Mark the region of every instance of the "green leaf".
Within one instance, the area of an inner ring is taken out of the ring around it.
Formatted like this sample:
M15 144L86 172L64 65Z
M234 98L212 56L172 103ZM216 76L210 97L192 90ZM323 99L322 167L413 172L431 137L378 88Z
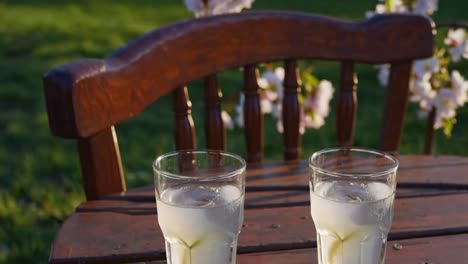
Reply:
M456 124L456 118L444 118L442 121L443 132L446 137L449 138L451 137L454 125Z
M441 71L437 73L434 73L432 77L431 83L434 89L438 90L443 87L450 87L451 85L450 77L446 69L445 68L441 68Z
M446 51L445 48L436 48L434 56L438 58L442 58L444 55Z
M312 93L313 93L315 89L318 85L320 83L319 79L315 76L309 71L306 71L302 72L302 82L307 92Z
M396 11L394 9L394 4L393 0L385 0L385 3L386 9L390 12Z

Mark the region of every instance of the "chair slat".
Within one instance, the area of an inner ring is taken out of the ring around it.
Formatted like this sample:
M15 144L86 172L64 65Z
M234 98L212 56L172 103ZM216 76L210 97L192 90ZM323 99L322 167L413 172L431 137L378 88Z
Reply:
M285 70L284 85L284 93L282 111L282 116L284 131L284 160L297 160L300 156L300 151L301 139L299 130L300 128L300 107L298 97L299 92L300 94L300 80L298 76L299 74L297 69L295 60L286 60L284 66Z
M173 91L173 97L174 123L174 129L176 148L177 150L190 149L196 149L196 139L195 134L194 125L191 113L192 109L192 105L190 100L186 86L182 86Z
M205 97L205 127L206 145L207 149L222 150L226 150L226 134L223 123L221 115L221 109L220 100L222 97L222 93L218 83L217 75L215 74L205 77L204 81L205 91L204 89Z
M255 64L244 66L244 93L245 97L244 108L244 115L245 131L247 154L247 162L260 162L263 158L263 125L264 121L260 103L259 87L257 82L258 72Z
M424 154L428 155L432 154L433 148L434 127L436 112L436 111L435 107L433 107L430 112L427 121L426 126L425 141L424 150Z
M356 93L357 85L357 78L354 69L354 63L350 61L344 61L341 66L340 87L339 93L337 98L336 117L336 125L337 145L340 146L347 147L352 146L355 128L356 113L357 107L357 97Z
M388 93L386 98L382 129L380 150L391 152L398 152L400 140L403 131L404 119L406 114L409 89L409 84L412 62L413 61L406 61L404 62L392 63L389 79Z
M114 128L113 126L87 138L82 138L78 139L78 147L85 192L87 200L95 200L105 195L122 192L126 191L126 187L122 167L117 139Z

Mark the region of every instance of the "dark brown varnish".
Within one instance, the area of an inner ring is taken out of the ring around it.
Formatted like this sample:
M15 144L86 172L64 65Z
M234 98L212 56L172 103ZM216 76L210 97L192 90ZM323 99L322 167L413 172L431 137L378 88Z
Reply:
M217 16L186 21L165 26L145 34L116 51L106 59L83 59L53 68L43 78L50 129L56 136L75 139L79 141L84 183L87 199L96 199L109 193L124 191L125 187L115 137L109 131L115 125L136 115L160 97L169 93L173 93L176 149L197 148L190 103L186 86L190 81L204 79L205 128L206 148L226 150L226 133L221 116L221 90L218 83L217 74L231 68L244 68L244 89L246 103L244 111L247 157L248 162L261 162L263 158L263 121L258 90L256 65L263 62L284 61L285 72L282 115L284 130L284 160L298 160L301 156L301 137L299 132L301 115L298 96L300 92L300 80L296 63L297 59L315 59L340 61L342 65L340 91L337 97L337 145L353 146L353 139L357 107L355 63L390 63L392 67L389 90L385 105L385 115L381 138L381 148L386 151L394 152L398 150L406 107L408 85L409 67L413 60L432 56L434 41L431 22L422 16L400 15L377 16L362 22L352 22L303 13L266 11ZM98 151L112 154L105 157L99 157ZM103 150L98 150L98 146L106 146Z

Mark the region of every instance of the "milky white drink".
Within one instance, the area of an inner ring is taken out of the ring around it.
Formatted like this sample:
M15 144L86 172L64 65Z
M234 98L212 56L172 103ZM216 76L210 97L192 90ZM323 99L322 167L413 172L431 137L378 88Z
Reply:
M243 196L240 189L232 185L212 185L192 184L174 188L169 188L164 191L157 200L158 220L166 241L167 260L169 264L222 264L235 263L237 239L243 220Z
M315 186L314 192L311 192L311 212L317 231L317 237L319 260L319 264L375 264L382 263L385 255L385 248L386 238L389 231L393 212L393 206L394 194L391 188L385 184L379 182L361 183L345 181L322 181Z

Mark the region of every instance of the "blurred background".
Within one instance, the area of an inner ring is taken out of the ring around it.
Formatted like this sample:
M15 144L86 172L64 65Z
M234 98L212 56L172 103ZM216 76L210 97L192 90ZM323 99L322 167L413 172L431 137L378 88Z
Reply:
M191 18L192 14L186 10L182 0L75 0L0 0L0 263L47 263L49 249L55 233L62 222L84 198L75 142L53 137L48 127L41 77L51 67L85 57L103 58L136 36L165 24ZM151 163L155 157L175 148L173 137L172 114L170 98L166 97L149 107L135 119L116 126L127 183L127 188L152 183ZM358 112L355 145L377 148L385 90L377 81L377 70L369 65L358 65ZM255 0L252 9L298 10L353 20L363 20L367 10L375 10L376 0L343 1L339 0L317 1L291 0ZM437 130L434 154L468 155L468 109L466 105L457 112L457 121L451 139L446 138L441 131ZM417 105L410 102L401 147L401 153L423 153L425 121L417 118ZM335 140L333 100L331 113L324 126L318 130L308 129L302 138L303 158L322 148L334 146ZM468 20L468 1L445 0L439 2L439 10L432 16L436 22L454 19ZM202 82L196 81L189 84L199 149L204 147L202 88ZM237 69L220 74L225 107L232 110L242 83L242 75ZM276 131L273 119L266 115L265 130L265 160L282 159L282 149L275 142L282 141L282 136ZM338 87L339 63L313 62L315 75L322 79L331 80L334 86ZM242 129L228 130L228 150L245 156L245 147ZM457 68L463 76L468 76L468 65L466 61L457 64ZM447 32L441 31L436 41L442 42Z

